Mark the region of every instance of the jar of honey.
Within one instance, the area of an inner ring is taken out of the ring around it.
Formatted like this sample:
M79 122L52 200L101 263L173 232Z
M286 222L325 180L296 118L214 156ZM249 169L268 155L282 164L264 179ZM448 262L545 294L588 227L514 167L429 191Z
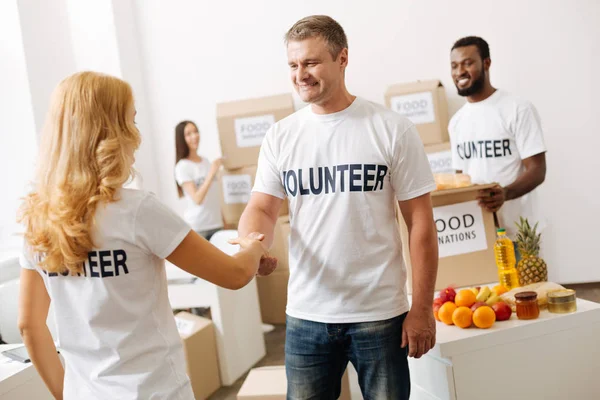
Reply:
M526 291L515 294L516 310L517 315L518 319L526 320L530 320L538 318L540 313L539 306L537 300L537 293L533 291Z
M576 298L576 294L574 290L568 289L559 290L548 292L547 296L548 298L548 311L552 313L558 313L560 314L576 312L577 311Z

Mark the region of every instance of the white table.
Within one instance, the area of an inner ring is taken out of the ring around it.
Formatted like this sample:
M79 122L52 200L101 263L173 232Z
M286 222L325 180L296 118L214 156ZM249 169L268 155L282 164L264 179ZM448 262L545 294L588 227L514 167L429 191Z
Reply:
M255 279L243 288L237 291L225 289L200 279L191 282L195 277L165 261L167 277L169 281L168 290L170 303L173 309L183 309L199 307L210 307L212 320L215 326L219 365L222 383L226 386L231 385L248 371L266 355L266 350L260 312L257 288ZM237 237L237 232L232 230L224 230L216 233L211 239L211 243L230 255L235 254L239 247L227 244L228 239Z
M411 400L490 400L527 399L536 400L557 399L600 400L600 380L596 376L600 368L600 304L579 299L577 313L559 315L543 311L538 319L530 321L518 320L514 314L509 321L496 322L492 328L486 330L474 328L464 329L437 322L437 345L421 359L409 359L411 372L412 392Z
M21 363L10 359L0 354L0 400L23 400L27 399L46 400L52 400L53 398L43 382L41 378L31 363ZM0 352L16 347L21 346L20 344L12 344L8 345L0 345Z

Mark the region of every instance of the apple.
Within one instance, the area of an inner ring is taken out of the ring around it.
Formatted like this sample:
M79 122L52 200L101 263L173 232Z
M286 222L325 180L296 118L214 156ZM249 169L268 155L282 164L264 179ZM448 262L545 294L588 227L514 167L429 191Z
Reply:
M439 321L442 321L439 318L438 314L439 310L440 309L442 305L440 304L437 304L433 305L433 310L434 318Z
M484 302L477 302L471 306L471 311L474 312L475 312L476 309L482 306L486 306L488 305Z
M434 299L433 303L434 307L436 305L440 305L440 307L443 303L442 299L438 297Z
M456 294L456 293L454 289L455 288L449 287L440 292L439 298L441 299L443 304L444 303L450 301L450 302L454 302Z
M504 321L510 319L511 315L512 315L512 311L511 307L507 304L503 302L498 302L491 306L496 315L496 320L499 321Z

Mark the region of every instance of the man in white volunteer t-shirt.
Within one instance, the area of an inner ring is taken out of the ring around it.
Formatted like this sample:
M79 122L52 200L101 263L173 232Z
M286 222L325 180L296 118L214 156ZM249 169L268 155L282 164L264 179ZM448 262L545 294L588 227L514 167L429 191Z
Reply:
M255 230L264 233L266 243L272 243L274 226L284 197L289 200L291 229L289 254L290 274L288 293L285 358L288 383L288 399L337 399L340 393L340 382L349 361L356 367L364 398L408 399L410 388L407 355L419 358L435 345L435 326L431 306L437 270L437 240L429 194L436 186L421 142L414 125L402 116L382 106L352 95L347 91L344 80L348 59L347 39L341 26L328 16L311 16L298 21L287 33L285 39L292 82L301 99L310 105L275 124L268 132L262 144L253 194L238 224L240 236ZM401 242L395 216L396 201L408 226L413 270L412 307L406 300L406 271L401 251Z
M491 63L489 47L486 41L478 37L466 37L457 41L453 46L451 52L451 73L459 95L467 97L467 102L452 118L449 125L453 164L454 169L470 175L473 183L499 183L494 188L480 191L479 198L480 205L490 211L497 213L499 225L505 228L514 241L516 231L515 222L519 221L520 216L527 217L532 225L538 221L541 229L544 224L543 218L538 215L534 189L544 181L546 172L545 147L540 119L536 109L530 102L514 96L491 85L489 72Z

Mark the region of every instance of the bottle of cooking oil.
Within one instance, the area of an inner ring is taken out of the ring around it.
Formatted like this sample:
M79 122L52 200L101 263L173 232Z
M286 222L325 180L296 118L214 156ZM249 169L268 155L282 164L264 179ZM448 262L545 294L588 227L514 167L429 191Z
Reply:
M516 267L516 259L514 245L512 241L506 236L506 232L504 228L497 229L497 237L494 248L496 265L498 269L499 283L509 290L519 287L519 282Z

